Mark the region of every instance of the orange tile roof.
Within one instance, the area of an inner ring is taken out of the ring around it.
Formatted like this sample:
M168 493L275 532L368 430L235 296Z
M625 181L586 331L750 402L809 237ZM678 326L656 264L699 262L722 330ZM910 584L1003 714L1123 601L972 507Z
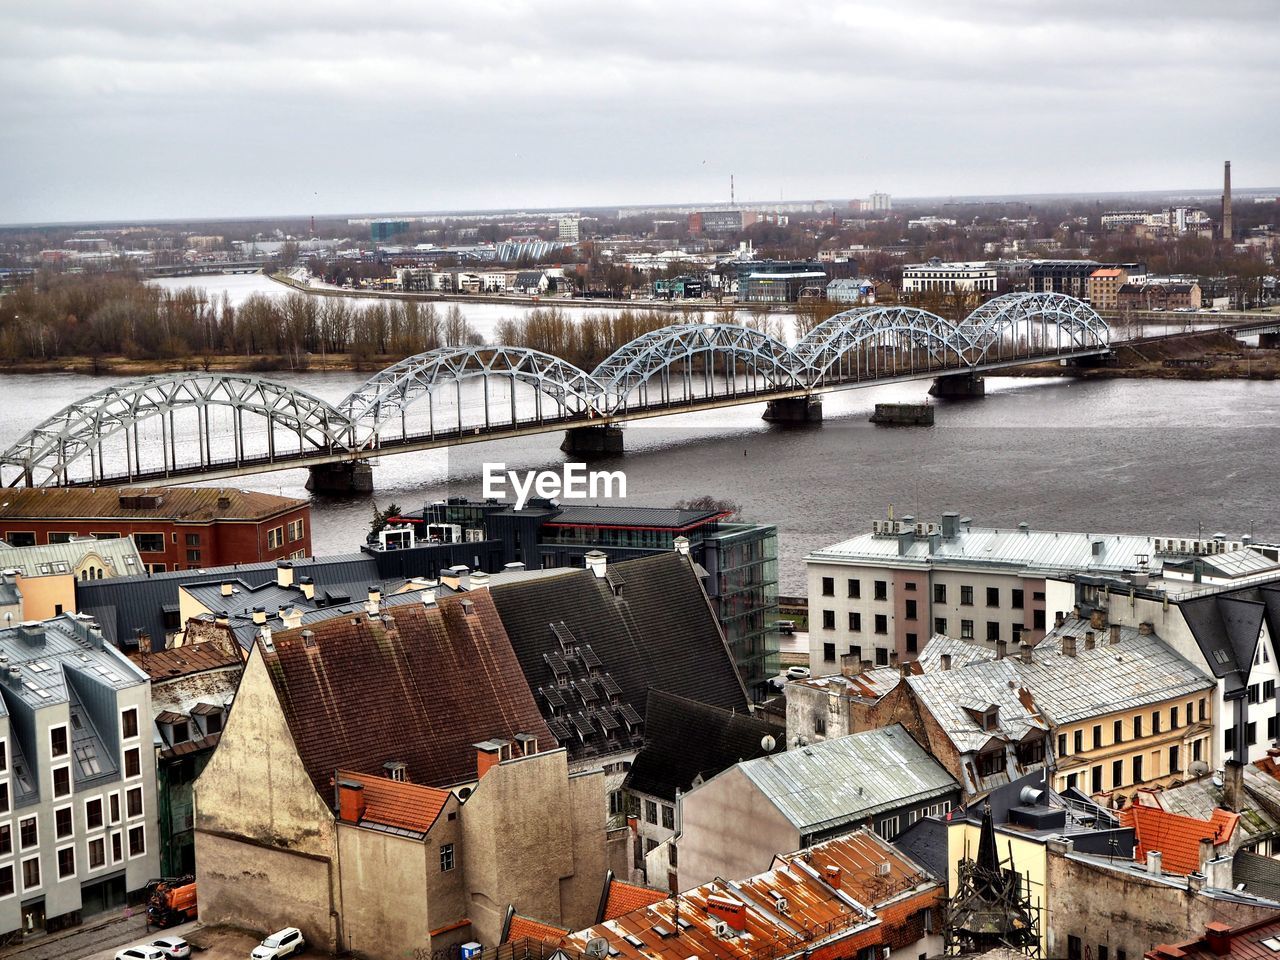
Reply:
M1117 812L1121 825L1135 829L1136 838L1135 861L1144 862L1149 852L1161 852L1163 871L1184 876L1199 869L1199 845L1201 839L1211 838L1216 846L1229 842L1239 820L1239 815L1219 808L1214 810L1211 820L1204 820L1167 812L1160 808L1144 806L1131 806Z
M603 919L607 921L666 899L667 893L613 879L610 883L605 911Z
M362 784L365 809L361 822L425 833L432 827L451 795L448 791L383 777L338 770L339 780L350 780Z
M1114 268L1103 268L1094 271L1090 276L1093 277L1118 277L1123 275L1124 271Z
M570 932L566 929L515 914L512 918L509 929L506 942L528 939L558 943Z
M186 522L207 522L217 520L261 520L286 511L309 506L308 501L229 487L182 487L160 488L137 487L125 489L103 488L14 488L7 490L0 511L0 518L81 519L105 518L139 520L165 519ZM157 506L122 506L121 497L147 495L159 498Z

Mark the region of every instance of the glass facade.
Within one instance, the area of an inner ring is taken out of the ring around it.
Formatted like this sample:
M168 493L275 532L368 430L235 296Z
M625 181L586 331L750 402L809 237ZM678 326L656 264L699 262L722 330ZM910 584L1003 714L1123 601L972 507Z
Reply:
M730 650L744 682L754 699L760 695L766 681L781 670L778 638L773 624L778 612L777 586L778 580L777 538L776 527L752 524L723 523L704 537L702 562L709 575L708 592L712 595Z

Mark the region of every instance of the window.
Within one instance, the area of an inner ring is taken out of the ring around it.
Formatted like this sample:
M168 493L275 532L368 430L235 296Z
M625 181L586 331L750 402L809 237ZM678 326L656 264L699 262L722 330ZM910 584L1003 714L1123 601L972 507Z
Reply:
M22 850L28 850L38 845L38 826L36 817L30 817L20 821L19 827L20 833L20 842Z
M1102 725L1093 725L1092 730L1093 748L1098 749L1102 747Z
M172 743L177 744L186 742L190 739L189 728L189 724L185 721L181 722L177 722L172 725ZM399 770L400 775L394 778L403 780L404 776L403 770Z
M947 631L947 619L944 617L937 617L934 622L934 632L937 634L945 635Z
M1143 756L1136 756L1132 758L1133 781L1136 785L1144 782L1143 769Z
M1083 730L1080 729L1076 729L1073 734L1073 752L1077 754L1083 752Z
M1123 742L1123 721L1119 720L1115 720L1113 723L1113 743L1119 743Z
M1257 722L1250 722L1246 724L1246 746L1250 746L1255 745L1257 741L1256 730Z
M272 550L280 548L284 542L284 526L279 526L268 530L267 540L268 548Z
M934 603L945 604L946 602L946 584L935 584L933 590Z
M881 647L875 647L875 661L877 666L886 666L888 663L888 649Z
M7 897L15 894L15 882L13 866L11 865L0 867L0 897Z
M23 884L24 890L31 890L40 886L40 864L38 856L33 858L23 861L22 867L23 873Z
M75 873L75 858L73 845L59 849L57 852L57 861L58 875L59 879L63 879L74 877Z
M1067 789L1074 789L1077 785L1077 774L1071 772L1066 779L1066 785Z
M66 756L68 749L68 732L66 726L58 726L50 729L50 749L52 758L60 758Z
M1202 753L1202 739L1197 739L1192 743L1193 753L1193 760L1198 761L1202 759L1201 753Z
M831 610L822 610L822 627L826 630L835 630L835 611Z
M0 772L5 772L8 768L8 761L7 742L0 738Z
M986 606L991 607L999 607L999 587L986 587Z
M139 825L129 829L128 834L128 844L129 856L132 858L145 854L145 830L143 826Z
M1276 682L1273 680L1266 680L1262 686L1262 692L1264 701L1268 701L1275 698L1275 694Z
M1169 773L1181 772L1180 759L1180 752L1178 743L1169 747Z
M1180 725L1178 708L1175 706L1170 709L1170 729L1177 730Z
M118 832L111 834L112 862L117 863L123 859L122 844L122 835Z
M1020 764L1027 766L1043 762L1045 755L1045 740L1038 737L1036 739L1019 743L1015 749L1016 756Z
M0 813L8 813L10 809L10 800L8 783L0 783Z
M816 715L813 719L813 723L814 735L826 737L826 718L822 715Z
M973 620L967 620L961 619L961 639L973 639L974 633Z
M1206 698L1200 698L1198 702L1198 721L1206 721Z
M199 565L201 558L201 552L198 550L187 550L187 561L189 565Z
M0 855L8 855L13 853L13 842L11 824L4 824L0 826Z
M968 606L973 605L973 587L965 585L960 587L961 593L961 597L960 601L961 605Z
M998 622L987 621L986 637L988 642L996 642L1000 640L1000 626Z
M120 798L118 793L112 793L109 798L110 820L113 824L119 822L121 817L120 804Z
M122 737L125 739L130 739L138 736L138 715L137 708L129 708L121 712L122 730Z
M1109 951L1107 945L1098 945L1097 960L1109 960Z
M883 614L876 614L874 621L875 633L879 635L887 634L887 615Z
M674 806L664 804L661 811L662 821L662 825L665 829L674 830Z
M1044 630L1046 621L1044 609L1037 609L1033 611L1033 629L1038 630Z
M134 540L135 544L140 553L163 553L166 548L164 537L162 533L134 533Z
M70 836L73 832L73 820L71 807L64 807L55 811L55 836L60 839Z
M296 542L302 540L304 535L304 520L300 519L291 521L287 524L288 538L291 542Z
M1224 734L1224 747L1226 752L1235 752L1237 745L1237 739L1236 728L1233 726L1225 729Z
M61 797L68 796L71 792L70 770L69 767L63 766L53 770L53 792L55 797Z
M1247 702L1250 704L1256 704L1260 702L1260 685L1255 683L1248 686L1247 691Z
M823 643L823 661L834 662L835 658L835 644L832 642Z
M212 713L206 715L204 719L205 734L210 735L220 733L223 728L223 717L221 713Z
M89 869L95 869L104 866L106 861L105 856L105 843L103 838L98 838L88 842L88 851Z
M882 601L887 599L887 582L882 580L876 580L874 583L874 599Z
M852 632L860 632L862 628L860 612L849 612L849 630Z
M143 795L141 787L133 787L128 790L126 794L126 811L127 817L131 818L141 816L143 812Z
M893 816L884 818L877 826L877 832L883 839L888 840L897 834L899 821L897 816Z
M124 758L125 777L133 777L141 775L140 762L140 748L134 747L126 750Z
M1058 746L1057 750L1059 757L1064 757L1068 755L1067 738L1065 733L1059 733L1057 742Z
M1277 738L1277 717L1273 716L1267 717L1267 739L1274 742Z
M860 598L860 580L855 578L849 578L847 581L847 594L848 598L856 599Z
M1152 735L1161 733L1161 714L1157 711L1152 712Z
M91 830L104 826L103 807L102 798L95 798L85 802L85 812L86 828Z
M32 532L24 532L8 531L5 535L5 540L13 547L34 546L36 542L35 534Z
M1111 787L1113 790L1121 786L1123 782L1123 760L1115 760L1112 764L1112 768Z
M652 800L644 800L645 816L645 821L651 824L657 824L658 820L658 806L656 802Z
M1024 605L1024 591L1018 587L1011 590L1011 607L1015 609L1023 609Z
M821 582L822 592L822 596L834 596L834 577L823 577Z
M68 543L74 535L74 531L49 531L47 542L51 544Z
M862 650L861 645L850 645L848 649L848 654L856 660L861 662L862 656Z
M1142 716L1135 716L1133 719L1133 735L1134 739L1139 739L1143 736L1142 729Z
M978 757L978 771L980 776L985 777L1003 772L1006 768L1005 758L1003 750L981 753Z
M908 581L910 582L905 582L904 587L906 591L911 592L917 592L917 583L914 581Z
M917 619L917 601L914 599L908 599L905 603L905 618L913 621Z
M910 653L916 653L918 650L918 635L915 633L906 633L906 650Z
M1091 768L1091 792L1095 794L1102 792L1102 771L1103 769L1101 765L1097 765Z

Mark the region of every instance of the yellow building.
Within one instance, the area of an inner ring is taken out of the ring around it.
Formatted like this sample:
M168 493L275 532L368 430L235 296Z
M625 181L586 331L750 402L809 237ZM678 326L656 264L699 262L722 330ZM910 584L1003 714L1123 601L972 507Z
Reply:
M1125 270L1118 268L1102 268L1092 272L1087 281L1087 296L1094 309L1101 312L1114 311L1118 308L1118 296L1120 288L1128 282L1129 276Z

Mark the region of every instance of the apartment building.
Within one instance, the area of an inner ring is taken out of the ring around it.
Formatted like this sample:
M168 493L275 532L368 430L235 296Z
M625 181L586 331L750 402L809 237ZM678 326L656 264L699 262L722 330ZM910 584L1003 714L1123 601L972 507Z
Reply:
M929 292L951 293L956 291L982 293L994 293L997 288L998 278L997 269L987 262L944 262L936 257L925 263L905 265L903 269L902 288L904 294L915 294Z
M30 622L0 632L0 854L0 935L30 934L77 925L85 917L122 906L128 897L159 875L159 846L156 840L156 783L148 677L105 641L93 620L69 614L42 622Z

